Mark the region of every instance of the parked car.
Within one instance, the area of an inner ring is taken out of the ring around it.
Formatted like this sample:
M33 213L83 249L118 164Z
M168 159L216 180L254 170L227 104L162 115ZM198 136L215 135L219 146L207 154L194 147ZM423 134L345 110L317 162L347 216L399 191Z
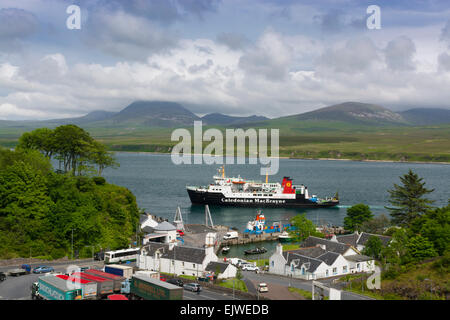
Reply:
M0 272L0 281L4 281L6 278L6 276L4 272Z
M173 278L174 279L170 279L166 282L179 286L180 287L182 287L184 286L184 282L183 281L179 279Z
M33 269L33 273L43 273L54 272L54 268L49 266L38 266Z
M195 283L187 283L189 284L184 284L183 288L190 291L195 292L200 292L201 290L201 286L199 284Z
M162 281L166 282L168 280L164 277L162 276L161 275L159 280Z
M260 283L258 287L258 291L261 293L268 292L268 288L266 283Z
M253 271L257 272L259 271L259 267L256 266L251 264L247 264L243 266L242 269L242 270L247 271Z

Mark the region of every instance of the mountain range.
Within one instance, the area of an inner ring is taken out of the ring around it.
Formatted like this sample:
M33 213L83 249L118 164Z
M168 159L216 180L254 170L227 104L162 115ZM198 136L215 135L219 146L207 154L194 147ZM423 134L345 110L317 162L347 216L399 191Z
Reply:
M450 109L440 109L416 108L401 112L395 112L378 105L356 102L347 102L326 107L300 114L271 119L261 116L254 115L246 117L239 117L226 115L219 113L213 113L200 117L196 115L178 103L163 101L135 101L117 113L101 110L93 111L82 117L39 121L1 121L0 126L7 127L39 127L48 126L52 127L70 123L86 127L157 127L166 128L188 126L192 125L194 120L202 120L204 125L229 126L233 125L246 126L269 126L282 123L289 123L291 127L301 123L321 122L340 123L355 125L384 126L417 126L450 123Z

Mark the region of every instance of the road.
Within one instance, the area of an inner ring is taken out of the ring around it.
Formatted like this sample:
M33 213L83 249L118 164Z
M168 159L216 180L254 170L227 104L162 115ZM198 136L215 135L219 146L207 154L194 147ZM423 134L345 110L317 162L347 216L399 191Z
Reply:
M270 274L264 273L258 273L247 271L242 271L243 276L246 281L250 281L254 283L260 283L264 282L268 284L269 290L271 285L286 287L293 287L312 292L312 282L305 280L291 278ZM353 293L352 292L342 291L341 296L343 300L375 300L372 298ZM330 285L324 281L323 283L328 286Z

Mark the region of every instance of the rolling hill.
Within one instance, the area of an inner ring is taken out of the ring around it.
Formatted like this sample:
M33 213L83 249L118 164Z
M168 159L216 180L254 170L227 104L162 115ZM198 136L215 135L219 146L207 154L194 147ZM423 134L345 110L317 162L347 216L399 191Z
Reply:
M415 108L413 109L407 110L399 113L405 120L412 124L417 125L432 125L439 124L450 123L450 109L430 108Z
M340 104L334 105L309 112L282 118L278 118L278 120L285 118L293 118L298 121L318 120L322 121L326 120L331 121L337 121L360 125L362 124L369 125L404 125L408 123L401 115L381 106L371 104L356 102L346 102Z
M230 116L219 113L212 113L206 115L201 118L207 126L208 125L234 125L248 123L257 122L267 120L269 120L269 118L262 116L258 116L254 115L246 117L240 117Z

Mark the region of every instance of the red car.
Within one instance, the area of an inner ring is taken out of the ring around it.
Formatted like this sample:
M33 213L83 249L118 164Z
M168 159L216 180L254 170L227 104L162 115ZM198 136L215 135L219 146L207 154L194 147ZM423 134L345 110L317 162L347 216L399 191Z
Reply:
M165 280L167 279L162 276L160 276L160 281L167 281Z
M181 230L177 230L177 232L180 236L184 236L186 234Z

